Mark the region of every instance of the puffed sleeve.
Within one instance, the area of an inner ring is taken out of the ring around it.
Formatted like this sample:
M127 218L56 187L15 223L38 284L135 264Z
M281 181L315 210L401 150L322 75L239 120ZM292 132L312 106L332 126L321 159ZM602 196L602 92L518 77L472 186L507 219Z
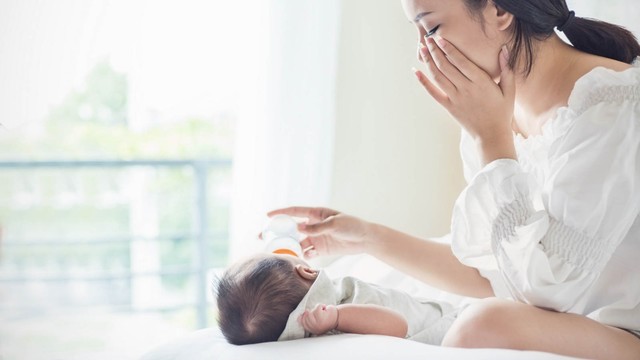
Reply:
M640 103L631 101L619 103L601 102L578 114L567 111L565 119L559 118L551 121L572 121L569 126L551 142L546 161L544 183L536 183L536 178L525 171L516 160L502 159L491 162L476 174L456 201L452 221L452 249L463 264L487 271L498 269L512 297L537 306L565 312L572 309L597 278L639 214L640 208Z

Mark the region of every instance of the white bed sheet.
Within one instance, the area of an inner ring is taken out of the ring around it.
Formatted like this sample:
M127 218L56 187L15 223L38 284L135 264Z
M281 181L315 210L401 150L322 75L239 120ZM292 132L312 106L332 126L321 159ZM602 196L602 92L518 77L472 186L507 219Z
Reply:
M276 359L280 360L293 359L297 360L382 359L409 359L494 360L567 360L572 358L547 353L498 349L467 349L451 348L429 345L409 340L377 335L365 335L345 334L288 341L239 346L228 344L216 327L197 331L173 342L159 347L144 355L141 360L257 360Z

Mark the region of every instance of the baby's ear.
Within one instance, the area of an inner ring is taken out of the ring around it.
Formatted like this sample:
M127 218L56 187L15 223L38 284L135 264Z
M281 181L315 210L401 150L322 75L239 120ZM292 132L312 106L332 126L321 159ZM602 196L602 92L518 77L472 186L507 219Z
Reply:
M296 272L303 278L307 280L314 280L316 279L318 275L318 271L310 268L306 266L300 264L296 264L295 267Z

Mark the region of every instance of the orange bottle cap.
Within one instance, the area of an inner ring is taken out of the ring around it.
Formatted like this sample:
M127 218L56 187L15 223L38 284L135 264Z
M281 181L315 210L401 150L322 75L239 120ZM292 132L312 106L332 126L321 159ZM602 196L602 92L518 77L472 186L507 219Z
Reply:
M293 251L289 249L283 248L279 249L276 249L272 251L273 254L277 254L290 255L297 257L299 256Z

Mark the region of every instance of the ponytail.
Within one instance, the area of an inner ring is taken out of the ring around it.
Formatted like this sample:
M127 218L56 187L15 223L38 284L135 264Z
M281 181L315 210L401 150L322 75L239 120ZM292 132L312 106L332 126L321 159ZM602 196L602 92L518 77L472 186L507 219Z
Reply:
M556 27L563 32L574 47L580 51L613 59L627 63L631 63L636 57L640 56L640 45L634 35L625 28L598 20L576 17L574 12L569 10L565 0L492 0L495 5L514 15L513 34L513 43L510 51L512 55L508 65L513 69L518 59L522 56L525 64L525 74L529 74L532 68L534 59L534 40L542 41L552 36ZM481 10L486 7L488 0L465 0L467 7L472 14L481 16Z
M574 17L573 12L569 12L569 21L568 26L558 27L558 30L562 31L574 47L579 50L592 54L614 59L622 62L629 63L633 62L636 57L640 55L640 46L635 36L628 30L620 26L593 19Z

